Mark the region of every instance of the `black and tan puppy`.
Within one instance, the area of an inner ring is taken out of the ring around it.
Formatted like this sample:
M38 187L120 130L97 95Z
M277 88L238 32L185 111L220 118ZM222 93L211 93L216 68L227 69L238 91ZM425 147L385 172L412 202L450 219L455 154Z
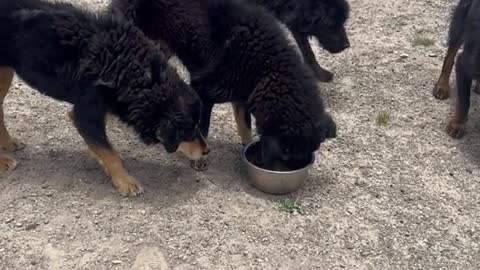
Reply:
M203 102L201 124L202 134L208 135L211 111L215 103L232 102L239 134L244 145L252 141L250 114L254 115L262 145L264 165L272 168L291 160L305 160L316 150L325 139L335 137L336 127L334 122L326 111L321 99L316 79L289 42L275 18L259 6L237 1L195 0L176 1L172 0L114 0L113 7L115 12L132 20L151 38L165 41L177 54L191 72L192 86L199 94Z
M38 0L1 0L0 5L0 90L2 101L9 88L14 72L32 87L53 98L73 104L72 119L77 129L120 193L135 196L143 191L142 183L130 176L122 164L120 157L109 142L106 134L105 119L107 113L117 116L124 122L133 127L145 144L162 143L168 152L181 151L191 159L198 159L203 155L203 149L197 127L200 115L201 102L196 93L180 79L175 70L169 66L157 46L152 42L137 28L130 24L116 20L110 16L96 16L68 4L54 3ZM7 150L14 150L22 146L7 131L3 122L3 109L0 105L0 145ZM0 159L0 168L5 169L14 165L14 161L4 154Z
M459 50L464 43L465 39L465 21L474 0L460 0L460 1L455 8L452 15L449 27L448 42L448 48L446 56L444 60L440 76L437 81L434 87L433 92L434 97L441 100L446 99L450 96L450 77L455 61L455 59ZM475 91L480 94L479 84L476 85Z
M349 16L350 8L347 0L249 0L250 2L259 4L271 12L282 22L286 25L293 34L304 58L305 62L309 65L317 79L324 82L332 81L333 77L333 73L321 67L316 60L309 41L310 37L317 38L322 47L329 52L334 54L339 53L351 46L345 28L345 24Z
M462 27L463 31L464 48L462 53L458 57L456 65L457 97L455 111L453 116L448 124L447 131L452 138L461 138L465 133L466 124L470 105L470 98L472 82L474 79L478 81L480 78L480 0L473 0L464 18Z

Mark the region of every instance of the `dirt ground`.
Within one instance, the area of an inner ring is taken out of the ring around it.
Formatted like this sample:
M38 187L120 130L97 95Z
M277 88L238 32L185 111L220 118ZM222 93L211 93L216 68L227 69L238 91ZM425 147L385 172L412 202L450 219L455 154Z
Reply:
M339 137L326 144L319 153L311 177L299 192L286 196L269 196L257 191L248 183L240 158L240 146L229 106L216 106L211 139L210 169L203 173L193 172L184 158L167 155L162 147L147 148L124 126L114 122L109 127L112 140L125 159L128 170L145 184L146 194L137 198L124 198L117 194L97 163L85 153L86 147L65 116L69 106L42 96L17 79L6 103L7 124L14 135L28 144L25 150L15 154L20 164L15 171L0 175L0 269L62 269L379 269L478 269L480 265L480 133L478 105L479 97L474 95L467 136L461 140L451 140L444 131L453 100L438 102L430 93L440 69L445 46L447 19L454 1L440 0L351 0L352 12L348 25L352 48L340 55L332 56L319 50L319 60L336 73L335 83L320 85L339 128ZM282 210L282 203L287 198L298 201L303 211L292 214ZM84 0L76 2L88 8L101 10L107 1ZM391 115L386 127L377 123L377 115L383 112ZM422 46L416 40L419 36L434 40Z

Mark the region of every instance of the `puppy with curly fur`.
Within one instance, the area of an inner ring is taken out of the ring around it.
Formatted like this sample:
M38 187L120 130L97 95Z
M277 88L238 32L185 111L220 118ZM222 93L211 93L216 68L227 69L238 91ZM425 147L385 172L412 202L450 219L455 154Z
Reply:
M112 7L115 13L133 21L151 38L165 41L186 65L191 73L191 85L199 94L203 102L201 124L202 133L206 137L208 133L212 108L215 103L233 102L238 131L243 143L248 145L252 140L250 114L254 115L262 147L263 162L265 166L274 168L291 160L304 160L317 150L324 139L336 137L336 126L330 115L326 112L320 94L316 79L289 42L275 18L259 6L237 1L195 0L176 1L172 0L114 0Z
M333 73L321 67L316 60L309 41L309 37L315 37L323 47L329 52L334 54L339 53L350 47L348 36L345 29L345 24L349 16L350 8L347 0L249 0L250 2L258 4L270 11L282 22L287 26L292 33L302 53L305 62L309 65L317 79L323 82L327 82L333 79Z
M152 42L137 28L131 24L119 21L110 16L98 16L87 12L68 4L47 2L42 0L2 0L0 4L0 95L2 101L10 86L14 72L33 88L50 97L73 104L71 116L75 126L120 193L133 196L143 192L143 185L126 171L118 154L110 143L106 135L105 118L107 114L113 114L132 127L146 144L162 143L169 153L181 151L191 159L199 159L206 150L197 128L201 110L201 102L198 96L178 75L173 67L169 66L157 45ZM7 150L17 150L23 145L9 135L3 121L3 102L0 103L0 146ZM8 155L1 155L0 160L0 169L14 168L15 161Z

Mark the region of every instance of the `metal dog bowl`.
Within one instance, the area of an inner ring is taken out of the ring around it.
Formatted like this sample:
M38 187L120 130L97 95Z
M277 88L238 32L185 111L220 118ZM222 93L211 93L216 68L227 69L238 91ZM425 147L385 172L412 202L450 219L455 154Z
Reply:
M248 160L249 153L258 142L257 140L244 147L242 158L246 166L249 178L253 185L259 190L266 193L277 195L284 195L298 190L302 185L308 176L309 170L312 166L315 160L315 155L312 153L311 161L301 169L288 171L274 171L261 168L257 166Z

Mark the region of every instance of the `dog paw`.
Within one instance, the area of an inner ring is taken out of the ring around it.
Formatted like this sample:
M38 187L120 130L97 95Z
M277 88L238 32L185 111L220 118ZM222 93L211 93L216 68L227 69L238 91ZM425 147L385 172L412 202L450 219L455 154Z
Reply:
M0 171L10 171L14 170L17 166L18 162L9 156L4 154L0 154Z
M208 169L208 162L207 158L203 157L197 160L191 160L190 163L191 168L197 171L204 171Z
M447 127L447 132L452 138L457 139L458 139L464 136L466 131L466 128L465 123L459 123L455 121L450 121Z
M440 84L437 83L434 87L433 91L433 95L436 99L443 100L447 99L450 95L450 88L448 85Z
M143 193L144 192L144 188L142 184L137 180L129 175L128 175L117 177L113 178L112 176L112 180L115 186L121 195L126 196L137 196Z
M10 138L5 142L1 142L0 145L0 149L10 152L13 152L24 149L25 148L25 144L19 141L18 139L14 138Z

